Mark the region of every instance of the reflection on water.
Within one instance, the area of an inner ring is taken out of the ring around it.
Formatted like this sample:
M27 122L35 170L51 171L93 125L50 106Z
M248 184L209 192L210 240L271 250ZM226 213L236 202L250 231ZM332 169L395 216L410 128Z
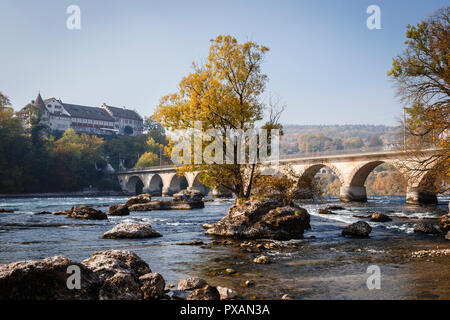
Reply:
M310 212L312 229L305 233L305 239L281 242L273 241L283 247L276 249L261 249L242 247L240 240L224 245L210 245L212 238L204 235L201 225L205 223L213 223L225 215L232 202L227 200L217 200L206 203L204 209L188 211L168 211L134 212L125 217L111 217L107 221L76 220L54 215L34 215L40 211L63 211L74 205L91 205L98 209L106 211L109 205L125 202L126 197L0 199L0 208L15 208L15 213L0 213L0 264L27 259L39 259L54 255L64 255L75 260L85 259L95 251L110 249L121 249L132 250L148 262L153 271L161 273L169 283L175 283L178 279L189 276L201 276L213 284L233 288L246 298L266 298L279 299L284 293L300 299L367 299L450 298L450 256L423 259L411 258L411 252L424 249L450 248L450 243L441 236L416 235L412 231L417 218L436 218L447 212L448 198L441 198L441 204L436 207L407 206L404 202L404 197L383 197L371 197L367 204L345 204L346 210L336 211L337 215L320 215L317 210L326 204L309 204L304 207ZM354 214L364 214L371 211L381 211L398 218L388 223L370 223L373 229L370 239L349 239L341 237L340 232L345 225L360 220ZM160 238L132 240L128 239L114 240L100 238L103 233L122 221L148 223L164 236ZM374 264L381 268L382 284L380 290L367 290L367 266ZM261 254L268 255L274 262L268 265L255 265L251 260ZM181 246L176 243L202 239L206 246ZM231 267L238 272L233 275L225 275L223 270ZM245 280L251 280L255 284L248 287L242 286ZM328 199L329 204L338 199Z

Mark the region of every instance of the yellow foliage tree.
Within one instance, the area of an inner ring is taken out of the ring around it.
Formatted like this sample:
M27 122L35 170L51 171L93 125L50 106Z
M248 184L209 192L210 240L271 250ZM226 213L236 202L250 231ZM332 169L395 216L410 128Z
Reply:
M142 168L154 166L158 164L159 162L159 156L151 152L146 152L142 155L141 155L136 165L135 164L135 168Z
M207 63L200 65L193 63L193 72L183 78L180 83L178 92L163 97L153 116L169 131L192 129L195 121L201 121L203 134L210 129L219 130L223 138L223 151L225 155L226 135L228 130L247 130L255 127L256 122L263 119L265 104L260 100L268 78L261 70L261 65L268 48L252 42L240 43L233 37L228 35L220 36L211 42ZM234 163L230 164L184 164L177 167L179 173L196 170L201 172L200 178L201 182L213 188L229 190L239 198L248 198L251 194L253 180L258 173L258 166L254 164L241 164L237 162L237 157L234 157ZM171 153L176 143L180 141L173 136L165 152ZM189 130L180 140L193 133ZM264 129L270 129L271 125L266 125ZM203 144L203 152L207 144Z

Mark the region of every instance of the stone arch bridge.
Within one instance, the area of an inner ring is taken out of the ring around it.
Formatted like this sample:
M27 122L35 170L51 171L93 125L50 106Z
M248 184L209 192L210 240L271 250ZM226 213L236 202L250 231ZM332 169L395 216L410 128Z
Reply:
M361 151L348 154L336 154L299 156L280 159L280 165L288 163L301 176L312 178L323 168L327 167L333 171L339 179L341 184L340 193L340 200L346 202L366 202L367 198L365 183L368 176L378 165L385 163L393 165L405 178L407 182L407 203L417 204L422 203L437 203L437 195L425 189L426 173L412 175L404 168L411 165L412 161L408 152L396 150L380 150L378 151ZM123 191L131 194L145 192L155 195L171 195L183 189L197 189L206 193L208 189L199 182L197 172L187 173L183 176L178 176L174 166L159 166L118 172L117 175ZM421 153L424 158L436 153L436 150L426 150Z

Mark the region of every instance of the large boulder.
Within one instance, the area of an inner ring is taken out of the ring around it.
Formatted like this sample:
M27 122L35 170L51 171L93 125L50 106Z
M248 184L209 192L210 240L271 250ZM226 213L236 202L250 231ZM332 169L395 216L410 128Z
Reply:
M112 206L111 206L108 211L108 215L113 216L125 216L130 214L128 207L129 206L127 206L123 204L117 204Z
M441 233L436 229L433 223L429 223L423 222L422 223L418 223L414 228L414 232L418 233L429 234L437 234Z
M139 279L152 272L147 263L134 253L129 251L113 250L96 252L89 258L81 263L96 273L102 281L102 285L99 292L99 300L135 300L144 298L145 294L142 289L143 286L147 292L151 289L147 287L152 283L146 282Z
M23 261L0 266L0 300L57 300L61 299L66 300L82 299L87 300L126 300L151 299L163 297L164 293L165 282L161 275L152 273L147 263L130 251L108 250L109 251L96 252L89 258L80 263L72 261L62 256L49 257L40 261ZM80 272L80 290L75 287L79 282L71 278L77 276L77 268ZM69 285L75 285L71 290Z
M147 263L134 253L130 251L120 250L107 250L105 251L95 252L91 257L83 261L82 264L98 274L102 280L112 277L115 274L119 272L129 273L133 275L137 278L151 272L151 270Z
M302 238L304 230L309 227L310 216L306 210L302 208L296 208L289 206L283 206L277 199L266 199L261 201L257 200L248 201L242 204L237 201L230 209L227 215L206 231L206 234L212 235L229 236L239 238L255 239L262 238L267 238L281 240L297 239Z
M0 266L0 300L72 300L76 299L89 300L94 300L98 298L101 282L98 275L80 263L72 261L65 257L61 256L57 256L44 259L40 261L22 261ZM70 266L75 266L79 268L80 272L80 283L81 289L69 289L67 283L71 275L74 271L69 269Z
M108 231L103 234L103 238L109 239L126 238L148 238L161 237L161 234L152 229L151 225L147 225L135 223L120 223L112 229Z
M358 221L348 226L342 231L342 235L345 236L350 235L348 236L357 237L368 237L372 229L369 224L363 221Z
M142 194L134 196L127 200L128 201L124 204L128 207L135 204L143 203L147 203L151 201L151 195L147 193L143 193L145 194Z
M371 215L370 220L374 222L387 222L392 220L389 216L383 213L379 212L376 212Z
M163 210L186 210L204 208L204 201L193 202L189 202L170 200L156 200L147 203L135 204L129 207L129 211L140 211Z
M107 219L107 215L103 211L97 210L87 206L73 206L67 215L67 217L77 219L85 219L102 220Z
M450 231L450 214L446 214L448 215L443 215L439 220L438 225L441 230L441 231L446 232Z
M203 195L200 191L192 190L183 190L175 194L173 194L173 199L174 201L193 202L197 202L202 201L203 197Z

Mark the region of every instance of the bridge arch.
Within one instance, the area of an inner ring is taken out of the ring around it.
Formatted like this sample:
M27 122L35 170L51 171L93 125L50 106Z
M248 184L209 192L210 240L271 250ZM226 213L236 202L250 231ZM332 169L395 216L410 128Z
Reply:
M344 180L341 171L338 167L330 163L324 162L319 163L315 163L304 167L298 171L300 175L296 193L296 199L311 199L315 196L312 191L310 182L314 179L319 172L324 169L328 169L332 171L337 179L339 183L338 188L343 185Z
M190 182L189 188L200 191L203 195L207 195L209 192L210 191L209 188L199 181L199 173L197 173L194 178L192 182L191 184Z
M449 184L450 180L447 176L443 176L444 180L440 179L443 177L438 177L439 168L439 164L433 164L435 165L430 165L429 170L421 172L417 174L413 174L410 183L408 183L407 193L407 197L406 202L412 204L422 203L427 204L438 204L437 193L439 188L437 184L440 182L443 183Z
M350 172L348 176L348 184L344 185L341 189L340 196L341 200L345 202L353 201L358 202L367 202L367 191L365 186L367 179L372 172L379 166L383 164L387 164L391 166L407 180L408 180L403 169L397 162L383 159L384 160L377 160L361 162L356 165Z
M180 191L180 190L187 189L189 185L188 182L187 178L183 175L179 175L176 173L172 173L174 174L167 175L165 180L164 178L163 182L163 186L162 195L165 196L169 196L174 194Z
M344 182L343 176L338 168L332 164L323 162L324 163L317 163L304 168L303 172L301 172L301 178L304 178L313 179L321 169L326 168L327 168L331 169L338 178L341 184L345 183Z
M143 192L144 184L142 180L139 176L135 175L136 176L131 176L128 180L125 185L125 191L135 194L140 194Z
M157 196L161 196L162 194L163 185L163 181L160 175L158 174L153 174L149 179L147 188L147 192L152 195Z

